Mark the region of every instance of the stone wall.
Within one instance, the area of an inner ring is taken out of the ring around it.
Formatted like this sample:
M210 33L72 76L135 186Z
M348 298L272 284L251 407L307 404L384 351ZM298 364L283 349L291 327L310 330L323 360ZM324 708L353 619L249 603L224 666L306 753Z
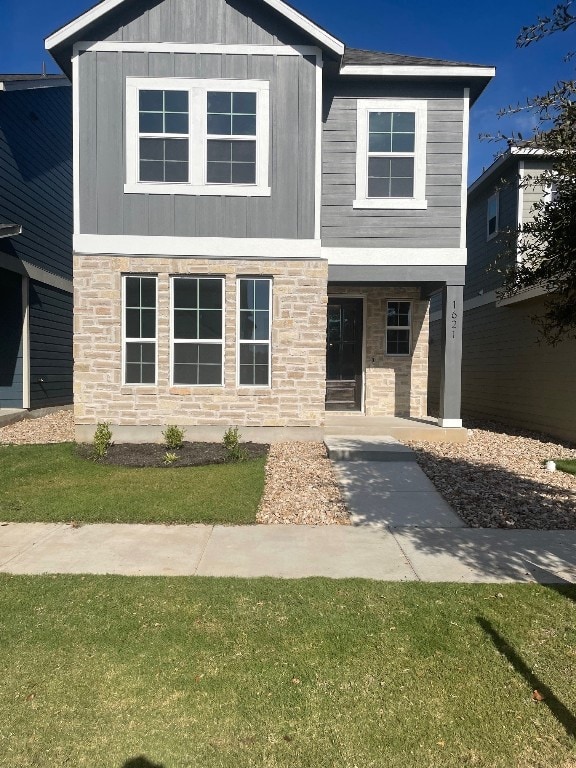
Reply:
M322 427L324 419L327 262L318 260L271 260L147 258L110 256L75 256L75 305L74 376L76 425L85 428L105 420L118 427L215 425L223 430L231 425L254 427ZM225 275L225 319L224 386L204 387L170 386L170 275ZM268 389L236 387L236 280L237 276L265 276L273 279L272 386ZM158 385L122 385L122 354L121 279L123 274L153 274L158 276Z
M365 381L365 412L367 416L396 416L420 418L427 415L428 342L429 328L429 301L420 301L420 289L388 286L367 287L341 286L335 285L328 288L329 295L345 295L365 298L366 318L365 358L366 362ZM388 300L412 300L412 356L398 356L386 355L386 317Z

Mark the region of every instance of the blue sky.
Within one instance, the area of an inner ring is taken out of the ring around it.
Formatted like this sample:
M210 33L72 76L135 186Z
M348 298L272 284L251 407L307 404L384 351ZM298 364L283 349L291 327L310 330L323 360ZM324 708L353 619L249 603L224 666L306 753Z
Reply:
M496 115L499 109L513 103L522 102L530 95L543 92L558 79L571 79L574 75L575 60L566 64L564 57L569 50L576 50L576 29L555 35L526 49L516 49L515 40L521 27L550 12L558 0L524 0L520 2L486 0L482 3L463 0L341 0L292 0L292 4L349 46L475 63L496 65L498 74L471 111L469 181L474 180L492 161L499 145L477 139L480 133L510 132L511 122L497 119ZM57 72L58 68L43 48L43 39L57 28L83 12L94 3L89 0L0 0L3 22L0 28L0 73L39 72L45 61L49 72ZM533 121L525 114L514 119L515 128L528 136Z

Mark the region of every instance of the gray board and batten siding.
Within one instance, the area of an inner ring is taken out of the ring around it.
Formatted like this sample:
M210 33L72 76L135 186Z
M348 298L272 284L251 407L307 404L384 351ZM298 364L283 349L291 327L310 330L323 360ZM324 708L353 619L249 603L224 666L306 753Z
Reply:
M0 221L9 221L22 225L22 233L15 237L0 239L0 253L3 267L8 269L13 258L15 271L20 271L19 262L24 261L69 281L72 276L72 89L67 86L0 92Z
M419 247L460 248L464 100L463 87L454 85L396 83L366 84L356 81L346 84L339 82L327 82L324 89L322 201L322 245L332 247ZM357 102L358 98L407 98L427 100L426 197L428 204L427 210L407 210L353 209L352 204L356 196L356 162Z
M313 58L293 56L120 52L85 52L80 55L80 234L117 235L310 239L314 237L316 63ZM126 80L128 76L139 77L237 78L270 81L270 160L269 167L270 197L212 197L208 196L124 194L125 170L125 124Z

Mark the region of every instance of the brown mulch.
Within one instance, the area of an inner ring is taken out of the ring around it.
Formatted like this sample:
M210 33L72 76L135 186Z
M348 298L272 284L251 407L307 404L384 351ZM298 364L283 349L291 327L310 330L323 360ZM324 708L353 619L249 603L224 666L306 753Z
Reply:
M184 442L181 448L175 449L167 449L165 445L153 443L131 444L112 444L108 449L106 456L99 461L104 464L141 468L146 467L185 467L228 463L229 459L225 448L221 443L198 442ZM269 446L264 444L242 443L241 447L245 450L247 460L267 456ZM78 454L86 458L91 457L93 449L91 445L78 445ZM166 453L177 455L177 460L170 462L166 462Z

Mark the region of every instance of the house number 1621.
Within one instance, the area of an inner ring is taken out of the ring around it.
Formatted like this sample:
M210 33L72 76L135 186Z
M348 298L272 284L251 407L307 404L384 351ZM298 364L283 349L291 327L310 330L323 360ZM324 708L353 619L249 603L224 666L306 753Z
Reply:
M453 310L451 316L452 338L455 339L455 333L457 328L457 324L458 314L456 311L456 303L454 300L453 305Z

